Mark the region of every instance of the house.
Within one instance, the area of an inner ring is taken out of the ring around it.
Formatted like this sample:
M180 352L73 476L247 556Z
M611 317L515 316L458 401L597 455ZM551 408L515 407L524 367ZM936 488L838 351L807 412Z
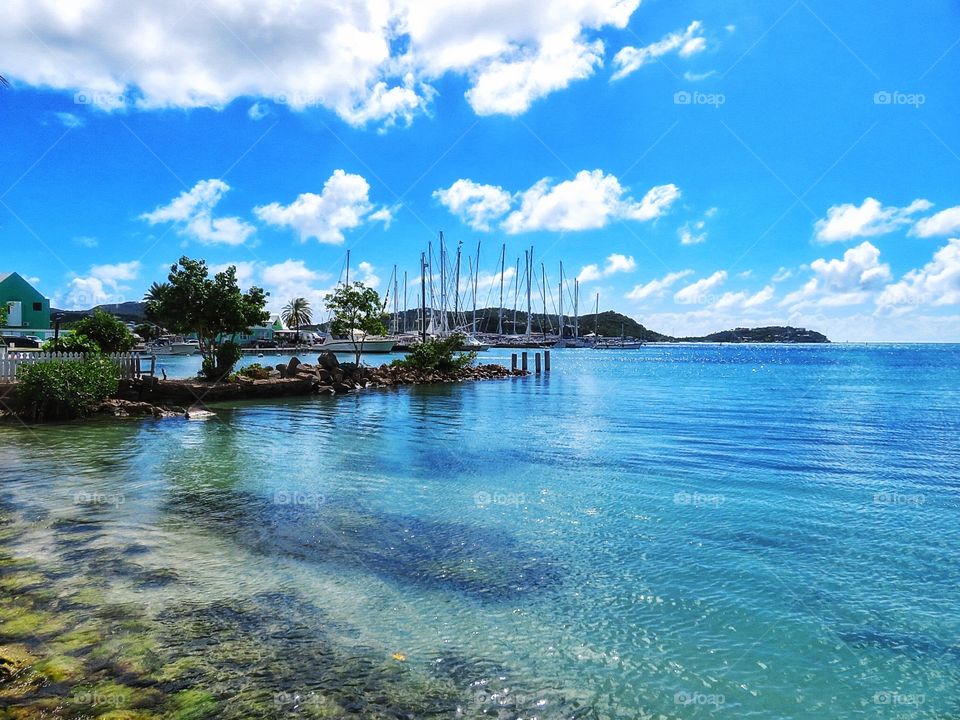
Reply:
M50 319L50 302L21 276L17 272L0 273L0 303L7 307L8 315L6 324L0 328L0 332L5 335L21 336L34 335L42 337L52 333Z
M273 341L275 338L275 333L285 331L286 328L279 315L273 315L265 324L252 327L250 334L239 333L231 338L220 338L223 339L231 339L242 346L250 346L262 341Z

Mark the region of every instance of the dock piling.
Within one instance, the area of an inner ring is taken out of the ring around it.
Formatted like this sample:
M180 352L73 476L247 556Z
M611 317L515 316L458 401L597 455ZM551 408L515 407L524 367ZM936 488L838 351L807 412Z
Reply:
M516 372L517 368L517 359L518 361L517 353L512 353L511 356L511 370Z
M524 372L528 372L528 352L521 352L521 368Z
M541 357L540 353L535 353L534 359L535 361L535 372L538 376L541 372Z
M550 350L544 350L544 369L545 373L549 373L551 369L551 357Z

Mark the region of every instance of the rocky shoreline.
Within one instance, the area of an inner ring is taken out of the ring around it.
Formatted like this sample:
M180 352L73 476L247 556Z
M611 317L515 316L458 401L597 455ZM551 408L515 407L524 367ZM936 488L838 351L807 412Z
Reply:
M340 395L362 390L412 385L443 384L527 376L529 372L513 370L497 364L476 365L450 372L424 372L391 365L372 367L340 362L332 352L321 354L316 365L301 362L298 358L292 358L289 363L278 364L269 371L270 376L263 379L253 379L238 374L229 379L213 382L191 379L162 379L154 377L121 380L116 396L88 408L89 416L140 417L199 417L207 413L205 404L240 400L323 394Z

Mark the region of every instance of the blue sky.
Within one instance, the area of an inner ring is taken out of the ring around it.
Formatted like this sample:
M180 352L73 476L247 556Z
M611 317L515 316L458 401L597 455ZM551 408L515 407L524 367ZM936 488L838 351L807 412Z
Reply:
M431 2L360 0L280 10L254 2L177 1L135 10L118 0L92 0L81 5L48 1L14 2L0 31L0 71L13 85L0 93L4 153L0 169L1 271L17 270L62 308L136 299L182 254L238 266L242 280L268 289L274 309L300 294L320 305L351 249L352 275L385 290L394 265L416 278L419 254L440 230L471 253L481 240L481 305L496 285L501 242L507 244L508 289L516 259L532 244L555 289L561 260L569 277L581 277L581 306L622 310L656 331L686 335L745 325L790 324L821 330L835 340L960 341L960 31L960 6L949 0L929 0L918 5L776 0L731 3L618 0Z

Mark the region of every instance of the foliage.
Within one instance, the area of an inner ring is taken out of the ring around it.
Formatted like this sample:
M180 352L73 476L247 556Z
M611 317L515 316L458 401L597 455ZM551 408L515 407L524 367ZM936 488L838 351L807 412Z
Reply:
M105 311L97 309L92 315L82 319L75 324L73 328L76 335L86 336L97 344L101 352L109 353L130 351L135 344L134 338L124 323Z
M217 347L213 361L204 358L202 362L202 374L209 380L220 380L229 374L235 365L242 357L242 352L239 345L231 341L227 341L222 343Z
M368 335L386 334L386 327L383 320L381 299L373 288L368 288L361 282L355 282L352 286L343 284L332 293L325 296L325 305L334 314L330 325L332 334L349 337L355 349L356 361L359 365L364 341Z
M7 322L9 313L9 308L7 304L0 302L0 327L5 326Z
M91 355L81 360L60 360L25 363L18 368L18 397L23 408L36 420L69 418L82 414L90 404L100 402L118 391L119 368L111 361L102 355Z
M151 285L146 297L148 318L173 332L195 335L199 342L205 375L209 372L227 374L236 360L226 368L218 357L218 338L239 333L251 333L250 327L264 323L270 318L265 308L267 294L261 288L253 286L244 294L237 284L235 265L210 278L205 261L181 257L177 265L172 266L166 283Z
M73 333L71 334L60 335L56 340L50 339L43 343L41 349L45 352L95 353L100 351L99 345L92 339L85 335Z
M270 367L265 367L258 363L254 363L240 369L230 377L234 381L239 377L244 377L257 380L270 378L273 371Z
M281 318L288 327L293 327L296 331L296 341L299 345L300 338L299 333L300 326L310 324L312 317L312 312L308 300L302 297L298 297L289 301L282 311Z
M135 326L135 333L146 341L150 341L158 338L163 334L161 328L151 323L141 323Z
M476 356L476 352L459 352L466 337L461 334L454 334L444 338L429 338L424 342L415 344L405 358L396 360L391 364L402 368L426 372L435 372L450 373L464 368L472 363Z

